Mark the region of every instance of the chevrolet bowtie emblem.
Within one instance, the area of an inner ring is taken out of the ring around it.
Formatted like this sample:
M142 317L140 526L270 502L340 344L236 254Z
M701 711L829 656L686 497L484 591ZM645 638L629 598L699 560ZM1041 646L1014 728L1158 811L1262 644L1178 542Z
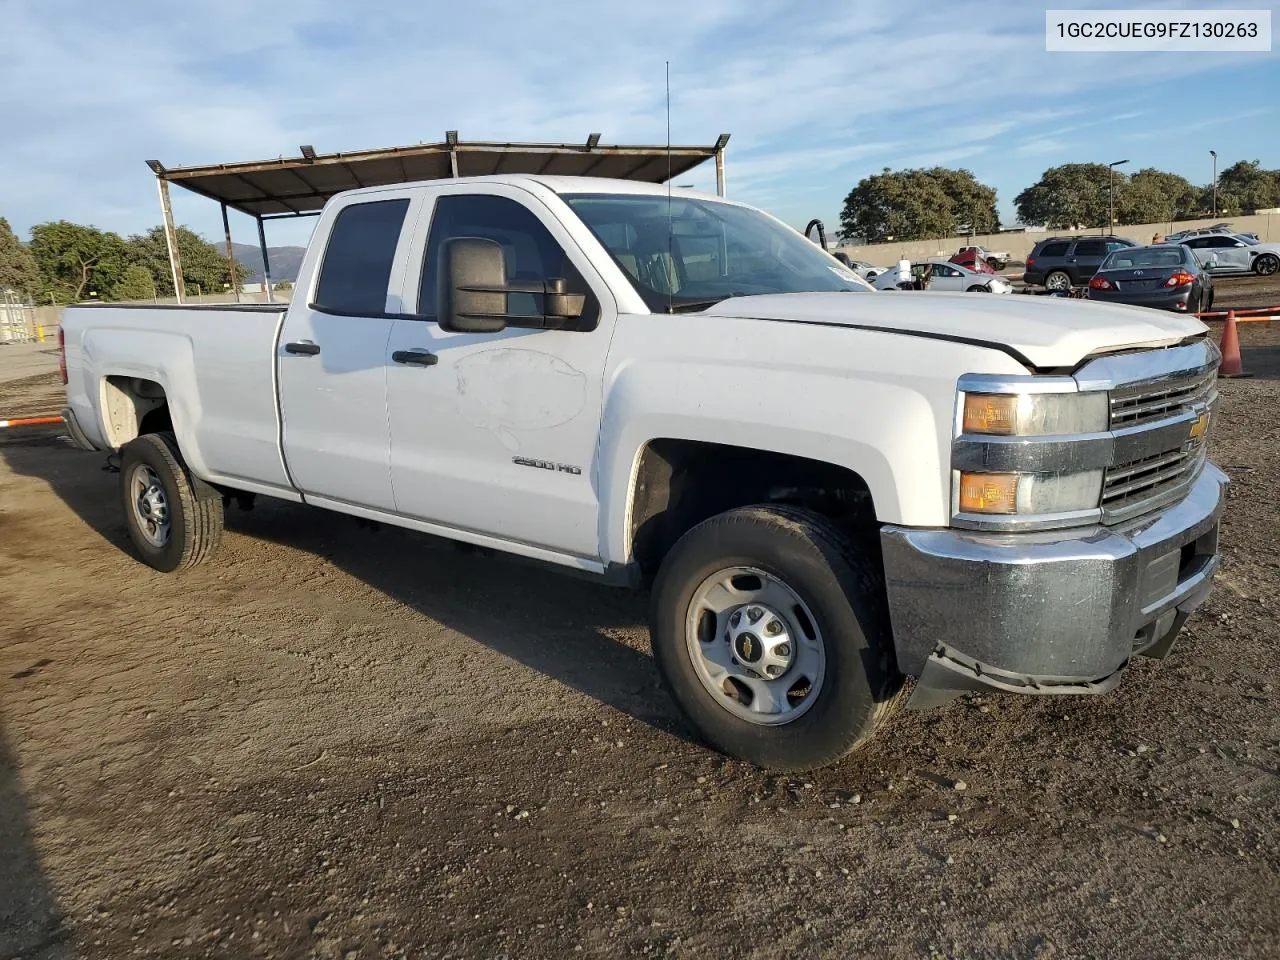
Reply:
M1200 414L1191 426L1189 434L1189 439L1199 439L1203 437L1207 431L1210 420L1210 413L1206 411Z

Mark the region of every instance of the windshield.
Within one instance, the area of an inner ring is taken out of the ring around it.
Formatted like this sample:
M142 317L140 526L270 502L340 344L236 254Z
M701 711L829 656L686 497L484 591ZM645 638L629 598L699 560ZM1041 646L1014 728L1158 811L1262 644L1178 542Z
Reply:
M1234 237L1249 246L1256 245L1260 242L1251 236L1238 234Z
M734 296L800 292L865 291L869 289L853 272L811 242L758 211L726 203L679 196L583 194L562 197L607 250L652 311L697 310Z
M1136 268L1175 267L1184 265L1186 262L1181 248L1168 247L1170 248L1134 248L1115 251L1102 264L1100 271Z

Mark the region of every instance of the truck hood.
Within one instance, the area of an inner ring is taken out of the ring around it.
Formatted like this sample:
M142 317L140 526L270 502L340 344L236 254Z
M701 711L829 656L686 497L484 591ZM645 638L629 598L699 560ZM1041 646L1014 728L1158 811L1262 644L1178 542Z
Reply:
M1020 295L996 296L973 293L893 292L871 294L830 292L733 297L706 310L709 315L842 326L987 344L1012 351L1036 368L1074 367L1090 355L1137 347L1153 347L1173 344L1206 331L1207 327L1194 317L1143 308L1045 296Z

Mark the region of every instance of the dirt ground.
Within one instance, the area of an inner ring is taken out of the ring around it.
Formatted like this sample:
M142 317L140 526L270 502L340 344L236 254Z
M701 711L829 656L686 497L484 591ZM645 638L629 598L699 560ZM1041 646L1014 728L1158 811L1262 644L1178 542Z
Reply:
M691 742L657 685L647 646L644 598L396 530L372 531L346 518L279 502L231 514L223 553L183 576L156 574L130 557L112 473L50 432L0 440L0 958L247 957L387 958L736 957L1274 957L1280 954L1280 627L1275 614L1280 573L1280 327L1257 324L1243 329L1250 379L1225 381L1214 456L1232 476L1218 587L1165 663L1138 662L1114 695L1083 699L971 697L934 713L898 713L878 740L835 767L801 777L772 775L722 758ZM57 400L56 376L0 383L0 414L43 393Z

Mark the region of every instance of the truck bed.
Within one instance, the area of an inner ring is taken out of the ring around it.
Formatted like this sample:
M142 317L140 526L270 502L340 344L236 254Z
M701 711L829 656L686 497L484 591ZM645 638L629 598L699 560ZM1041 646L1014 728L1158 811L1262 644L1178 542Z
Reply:
M131 439L146 406L145 383L159 384L167 398L175 431L183 440L183 456L199 476L242 489L286 495L290 489L280 450L280 421L276 395L276 348L287 303L172 305L144 304L90 304L67 307L63 324L69 374L68 403L91 441L109 450Z

